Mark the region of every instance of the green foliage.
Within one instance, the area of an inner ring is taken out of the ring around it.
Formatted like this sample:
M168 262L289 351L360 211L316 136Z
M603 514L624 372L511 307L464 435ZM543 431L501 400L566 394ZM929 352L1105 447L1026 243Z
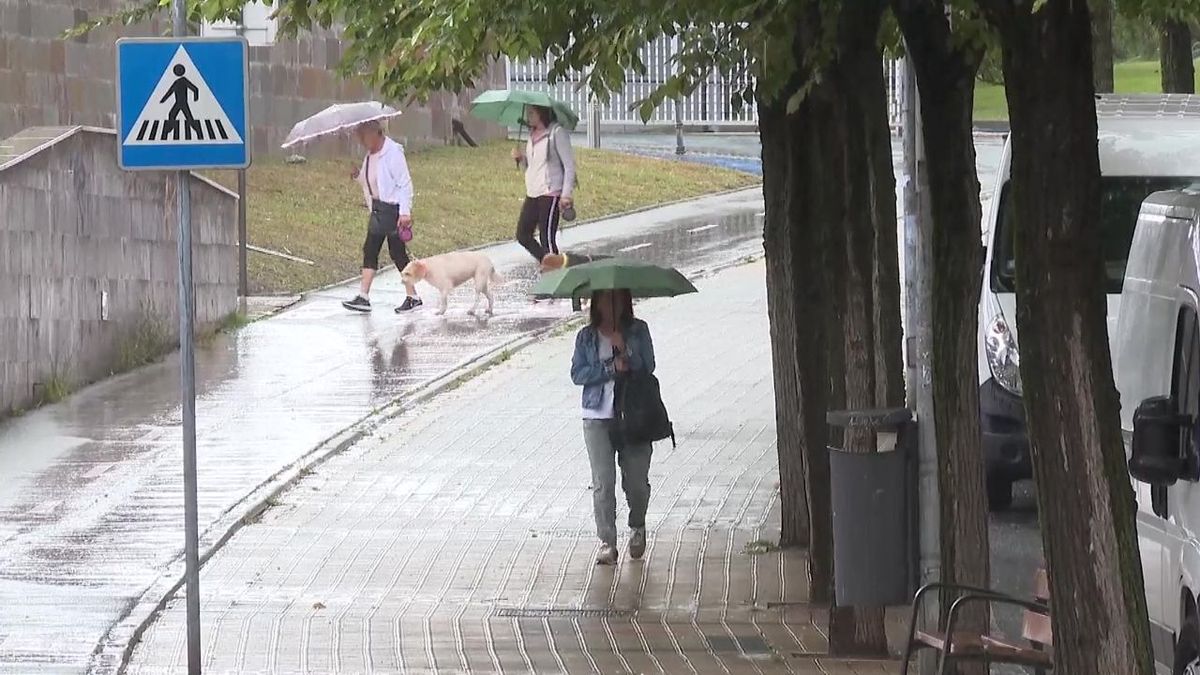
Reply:
M779 92L797 68L790 50L796 7L818 4L825 13L836 11L840 0L779 3L768 0L684 0L672 3L601 3L590 0L550 3L515 0L416 0L403 4L358 2L351 0L279 0L274 6L281 36L322 28L339 28L347 47L338 69L343 76L358 78L393 100L423 99L440 90L462 91L481 78L495 59L504 56L516 59L552 57L551 82L574 70L586 73L586 84L601 100L623 87L627 71L647 72L639 51L649 41L660 36L677 36L683 45L676 63L679 72L639 107L644 116L664 101L691 92L713 69L726 74L753 72L765 93ZM78 35L103 25L138 23L168 8L170 0L148 0L76 27L69 34ZM235 19L241 11L241 0L193 0L189 5L191 20ZM757 92L751 89L736 93L743 103L752 102Z
M1170 19L1184 21L1191 21L1200 19L1200 5L1194 0L1115 0L1117 14L1149 23L1156 23Z
M41 385L38 405L57 403L67 398L74 390L71 380L65 371L56 366L48 378Z
M166 321L148 305L144 305L136 322L119 343L115 372L125 372L155 362L176 346Z
M1159 32L1154 24L1142 17L1135 17L1118 14L1113 19L1114 60L1149 60L1158 58L1159 42Z
M978 79L986 83L996 85L1004 85L1003 68L1001 50L997 47L993 47L986 51L978 72Z
M442 90L458 91L473 86L499 57L522 59L551 57L551 83L573 72L585 73L585 85L602 101L624 86L627 72L647 73L640 51L646 43L661 36L675 37L679 45L674 75L635 107L644 119L665 102L692 92L714 71L728 77L752 74L756 83L732 94L735 106L786 96L794 109L836 54L836 29L843 0L682 0L664 3L580 0L544 3L525 0L414 0L404 3L369 3L352 0L276 0L273 5L282 37L321 28L338 30L347 46L338 69L344 77L357 78L392 100L421 99ZM81 34L102 25L138 23L169 8L169 0L143 0L112 15L77 26L70 34ZM971 41L986 39L974 12L975 0L949 0L955 39ZM195 22L239 18L243 0L192 0L188 17ZM887 52L897 54L903 50L898 29L889 16L880 27L880 39ZM797 61L796 39L803 40L802 62Z

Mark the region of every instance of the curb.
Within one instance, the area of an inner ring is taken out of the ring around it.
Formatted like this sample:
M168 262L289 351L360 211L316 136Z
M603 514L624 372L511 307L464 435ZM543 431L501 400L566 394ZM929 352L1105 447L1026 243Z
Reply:
M217 535L207 546L201 546L200 568L246 525L252 523L271 506L271 502L325 461L345 451L409 409L474 377L520 350L539 341L547 334L581 320L578 315L571 315L548 326L514 339L460 362L413 392L369 413L342 431L328 438L290 464L286 465L232 506L216 521L208 526L205 535ZM185 583L182 556L168 565L168 570L129 607L124 617L109 629L94 651L88 673L113 672L104 662L115 661L115 672L119 675L125 673L133 652L145 633Z
M557 332L583 322L584 315L573 313L547 326L523 335L467 358L429 381L410 394L402 396L362 417L358 421L322 442L296 460L282 468L225 511L202 535L215 536L206 547L202 543L199 561L200 569L235 535L271 507L274 500L327 460L345 451L406 411L470 380L522 350ZM92 653L87 672L125 674L134 651L144 635L185 584L182 555L167 565L167 570L128 607L124 614L103 636ZM755 262L762 256L750 255L705 268L689 271L685 276L691 280L708 277L727 269Z

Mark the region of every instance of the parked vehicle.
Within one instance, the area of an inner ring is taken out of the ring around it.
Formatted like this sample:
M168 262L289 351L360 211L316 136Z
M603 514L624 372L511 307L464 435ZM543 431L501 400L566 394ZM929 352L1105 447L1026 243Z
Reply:
M1116 304L1120 293L1131 239L1141 203L1150 193L1189 186L1200 173L1200 98L1181 95L1100 96L1097 102L1099 155L1102 175L1102 215L1096 229L1106 261L1110 335L1117 317ZM984 236L988 244L979 312L979 358L981 425L989 506L996 510L1011 505L1013 482L1032 477L1019 370L1018 336L1016 326L1015 269L1012 242L1014 211L1009 179L1011 139L1004 148L996 182L996 192L985 217Z
M1143 203L1136 226L1119 303L1119 320L1112 336L1115 381L1121 397L1121 424L1138 506L1137 527L1153 646L1159 673L1200 673L1200 617L1197 613L1197 593L1200 589L1200 432L1200 256L1200 184L1191 188L1155 193Z

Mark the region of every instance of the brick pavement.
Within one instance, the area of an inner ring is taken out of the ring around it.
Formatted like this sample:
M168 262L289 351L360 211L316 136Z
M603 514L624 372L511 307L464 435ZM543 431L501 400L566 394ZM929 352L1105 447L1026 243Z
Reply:
M332 673L337 672L708 672L895 673L896 663L825 659L825 611L806 605L804 556L795 552L750 554L747 545L776 536L778 517L772 390L762 265L757 264L726 271L702 283L700 295L638 304L655 337L659 374L680 445L657 444L651 474L653 493L648 517L649 549L642 563L623 558L615 569L595 566L588 469L578 417L579 392L567 378L573 332L548 339L377 430L376 434L322 465L211 559L201 574L201 606L206 672ZM185 672L184 604L176 598L145 634L128 669L130 673Z

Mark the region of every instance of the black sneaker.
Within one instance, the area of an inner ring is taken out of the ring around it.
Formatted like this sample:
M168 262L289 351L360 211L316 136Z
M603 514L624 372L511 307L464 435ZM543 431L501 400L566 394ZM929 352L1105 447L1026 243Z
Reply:
M405 300L401 305L395 308L395 313L400 313L416 309L422 306L423 302L418 298L409 296Z
M371 305L368 299L361 295L359 295L351 300L342 302L343 307L351 311L364 312L371 312Z

